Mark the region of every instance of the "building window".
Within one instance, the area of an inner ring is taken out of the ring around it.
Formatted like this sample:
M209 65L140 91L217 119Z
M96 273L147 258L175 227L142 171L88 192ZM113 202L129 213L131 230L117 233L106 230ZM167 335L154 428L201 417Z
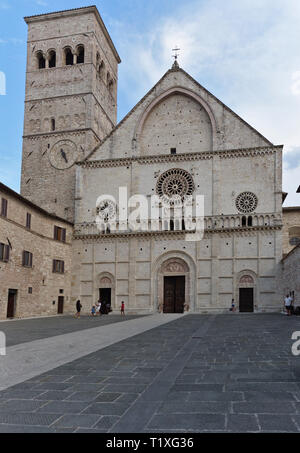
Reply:
M252 216L249 216L248 219L248 226L251 227L253 226L253 220Z
M32 268L33 258L33 257L32 253L27 251L23 251L23 255L22 264L24 267L28 267Z
M28 289L28 293L31 294L32 294L33 290L32 287L29 287Z
M46 65L46 61L42 53L43 52L38 52L37 56L38 68L39 69L45 69Z
M0 244L0 261L7 262L9 261L9 254L10 250L9 245L8 245L1 243Z
M56 67L56 53L55 51L51 51L49 54L49 68L53 68Z
M79 64L84 63L85 53L85 51L83 46L78 46L77 53L77 63Z
M7 217L7 209L8 203L6 199L2 198L1 203L1 216L6 217Z
M58 273L63 274L64 272L64 261L58 260L53 260L53 273Z
M60 289L59 292L60 294L64 294L64 289Z
M51 131L55 131L56 127L56 123L54 118L52 118L51 121Z
M171 148L170 151L172 155L175 155L177 152L176 148Z
M243 227L247 226L247 220L246 216L243 216L242 219L242 225Z
M31 215L32 214L28 213L26 215L26 228L30 229L31 227Z
M66 48L68 49L65 49L65 64L68 65L73 65L74 63L74 57L72 52L70 48Z
M58 241L65 242L66 242L66 229L56 226L54 226L54 239Z

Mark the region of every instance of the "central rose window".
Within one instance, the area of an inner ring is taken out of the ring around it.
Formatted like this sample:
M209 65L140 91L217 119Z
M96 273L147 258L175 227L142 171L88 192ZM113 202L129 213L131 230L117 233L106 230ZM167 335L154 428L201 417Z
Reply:
M195 189L194 181L191 175L186 170L180 169L175 168L167 171L162 174L159 178L156 187L156 191L159 196L168 203L170 197L179 197L183 200L187 196L192 195Z

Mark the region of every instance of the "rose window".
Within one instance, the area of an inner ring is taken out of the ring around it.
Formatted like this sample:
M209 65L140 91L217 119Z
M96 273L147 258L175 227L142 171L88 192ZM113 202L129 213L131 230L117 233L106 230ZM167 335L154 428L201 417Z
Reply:
M156 188L157 193L163 200L167 201L171 198L174 197L182 199L187 196L193 194L195 188L192 176L186 171L182 169L172 169L165 172L159 177Z
M102 220L105 222L108 222L116 219L116 206L114 202L108 199L109 200L102 200L97 208L97 214L100 218Z
M258 203L258 199L257 197L254 193L250 192L244 192L237 197L236 202L236 206L239 212L244 213L252 213L257 207Z

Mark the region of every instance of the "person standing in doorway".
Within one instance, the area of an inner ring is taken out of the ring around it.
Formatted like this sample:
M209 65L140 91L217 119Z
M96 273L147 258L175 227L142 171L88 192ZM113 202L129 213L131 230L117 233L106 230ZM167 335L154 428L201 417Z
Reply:
M79 299L78 301L77 299L76 306L76 311L77 309L76 317L79 318L80 318L81 310L82 306Z
M125 305L124 301L122 301L121 306L121 316L125 316Z

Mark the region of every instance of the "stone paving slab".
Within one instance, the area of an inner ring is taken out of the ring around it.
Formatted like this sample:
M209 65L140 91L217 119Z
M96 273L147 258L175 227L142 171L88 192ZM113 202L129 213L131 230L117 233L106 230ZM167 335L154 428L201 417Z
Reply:
M6 337L6 346L8 347L20 344L57 336L79 331L112 324L122 322L124 321L124 317L116 314L111 314L94 317L90 316L81 316L80 319L74 319L74 316L66 315L45 318L15 319L0 322L0 331L5 333ZM137 319L145 316L143 315L126 315L125 319L128 320Z
M276 314L257 315L189 315L130 337L56 368L47 371L0 393L0 432L45 432L108 433L131 432L159 433L226 432L300 432L300 357L291 355L292 332L300 330L300 319L296 317L287 318Z
M170 322L176 319L184 317L183 315L170 314L156 314L154 315L130 319L123 317L122 322L99 326L98 318L90 318L90 320L98 323L98 327L91 328L56 336L49 337L8 347L6 351L6 356L1 356L0 379L0 390L1 390L59 366L75 360L95 351L98 351L113 344L159 326ZM83 359L84 365L80 364L77 366L76 370L72 370L72 365L63 369L56 369L56 375L69 375L84 376L89 368L89 364ZM121 361L115 371L125 371L130 372L136 365L136 361L132 360L126 363ZM80 325L81 319L72 319L73 325ZM108 370L111 368L110 363L112 359L111 356L107 364ZM94 365L90 362L90 366Z

